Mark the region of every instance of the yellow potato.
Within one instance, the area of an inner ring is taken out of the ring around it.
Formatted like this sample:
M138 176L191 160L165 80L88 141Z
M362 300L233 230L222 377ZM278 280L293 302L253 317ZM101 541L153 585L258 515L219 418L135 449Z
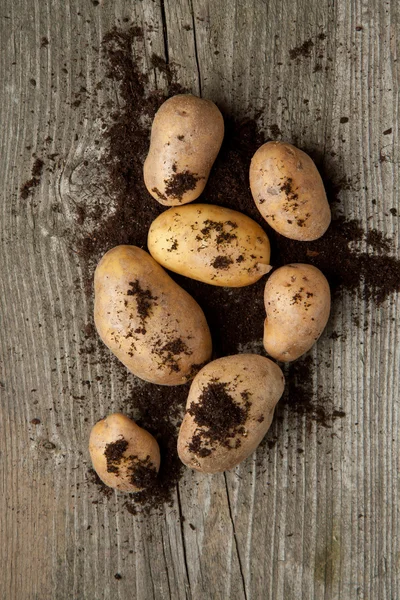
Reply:
M284 379L281 369L273 362L265 357L249 354L241 354L218 359L205 366L193 380L188 397L185 416L180 429L178 440L178 454L183 463L189 467L205 473L215 473L231 469L250 455L257 447L271 425L275 406L282 395L284 388Z
M136 492L154 484L160 465L160 453L158 443L152 435L140 427L132 420L120 413L115 413L99 421L92 429L89 442L89 450L94 469L102 481L108 486L126 492Z
M116 247L105 254L97 266L95 274L95 294L94 317L96 328L102 340L127 368L138 377L155 384L172 385L183 384L194 376L201 366L210 359L212 348L210 332L203 312L193 298L172 280L162 268L148 253L134 246L121 245Z
M305 153L289 143L273 141L265 144L259 148L252 158L250 169L250 185L255 204L264 218L272 228L282 235L291 239L302 241L309 241L318 239L326 232L331 220L331 214L323 183L318 171L312 159Z
M163 205L174 206L188 203L198 198L203 191L206 184L213 164L221 146L224 134L224 126L223 117L214 102L189 95L177 95L164 102L156 114L152 127L149 153L144 164L144 182L150 194Z
M270 261L270 245L267 235L257 223L242 213L215 205L195 204L171 209L164 212L151 224L148 237L148 248L154 259L166 268L186 276L212 285L234 287L246 286L253 283L271 270Z
M297 359L311 348L321 335L327 323L330 312L330 290L328 282L320 270L311 265L298 263L286 265L278 269L270 275L265 287L264 299L267 316L264 326L264 346L267 353L277 360L287 362Z

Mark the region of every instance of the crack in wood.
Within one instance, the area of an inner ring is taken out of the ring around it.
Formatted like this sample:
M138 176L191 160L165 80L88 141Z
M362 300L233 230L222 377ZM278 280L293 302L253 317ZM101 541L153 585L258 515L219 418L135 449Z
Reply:
M170 599L172 599L170 581L168 568L169 562L167 559L165 552L164 543L164 537L162 534L162 548L165 565L167 582L168 586L169 596Z
M194 15L193 0L190 0L190 4L192 20L192 21L194 44L195 59L197 68L198 76L198 82L199 96L202 97L202 91L201 76L199 59L198 52L196 32L195 18Z
M226 473L224 471L224 477L227 499L227 501L232 528L233 533L235 542L235 546L238 560L239 568L240 573L243 587L243 591L245 600L249 600L247 598L246 585L243 570L242 564L239 551L239 547L236 533L235 524L233 518L232 510L231 505L228 486L227 481Z
M166 17L165 4L164 0L160 0L160 6L162 23L163 31L164 46L165 58L166 64L169 65L169 50L168 41L167 22Z
M186 547L184 531L183 524L184 519L182 510L180 494L179 488L179 484L177 484L177 496L179 515L182 547L187 583L188 589L185 590L186 596L189 600L192 598L191 591L191 587L190 583L188 566L187 559ZM189 594L188 596L187 591Z

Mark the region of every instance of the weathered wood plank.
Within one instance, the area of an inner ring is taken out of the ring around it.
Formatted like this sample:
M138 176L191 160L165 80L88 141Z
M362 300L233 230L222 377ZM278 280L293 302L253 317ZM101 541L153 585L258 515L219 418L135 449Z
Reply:
M284 1L120 0L110 3L4 0L0 12L1 215L0 290L0 478L1 588L7 600L132 598L146 599L222 598L393 599L400 596L399 487L399 301L392 298L380 308L345 296L336 305L330 329L312 353L321 367L315 375L315 391L345 411L347 417L335 421L330 430L280 407L268 439L279 439L272 449L262 448L232 473L210 477L186 472L172 506L161 516L142 521L118 509L117 497L103 504L93 504L93 490L86 483L88 434L92 423L110 409L119 409L133 382L122 383L111 360L108 373L79 354L79 343L91 307L82 290L82 265L71 249L65 231L76 226L73 207L76 200L104 193L93 183L98 153L99 118L110 92L117 102L117 90L95 90L96 82L103 78L98 49L104 33L127 18L144 29L144 37L135 39L133 51L150 77L150 86L167 87L166 77L152 67L152 53L165 58L174 69L182 86L217 101L223 110L240 117L261 112L260 121L268 134L276 124L282 136L321 156L326 170L351 181L342 194L341 210L399 239L399 221L389 210L399 205L399 3L361 0ZM52 174L47 169L31 203L21 200L17 189L30 175L34 153L41 156L46 146L46 154L57 153ZM310 55L292 59L290 51L311 39ZM333 344L328 335L334 330L345 335ZM99 382L94 375L107 375Z

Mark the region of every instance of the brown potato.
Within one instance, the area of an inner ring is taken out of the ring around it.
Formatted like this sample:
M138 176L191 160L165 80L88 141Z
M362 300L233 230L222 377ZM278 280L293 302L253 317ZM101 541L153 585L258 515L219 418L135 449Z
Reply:
M136 492L154 484L160 465L160 453L158 443L152 435L140 427L132 420L120 413L114 413L99 421L92 429L89 442L89 450L94 469L102 481L108 486L126 492Z
M327 323L330 312L330 290L328 282L320 270L311 265L298 263L286 265L278 269L271 274L265 286L264 301L267 314L264 326L264 346L267 353L277 360L287 362L297 359L311 348L321 335Z
M212 285L234 287L240 287L254 283L273 268L269 265L270 255L270 244L267 235L257 223L240 212L214 205L194 204L181 207L175 207L164 212L155 219L150 227L148 238L148 248L153 257L164 267L186 276Z
M206 184L213 164L221 146L224 134L224 120L219 110L213 102L189 94L187 95L177 95L164 102L155 116L152 127L149 153L144 164L144 180L149 193L162 205L173 206L185 204L198 198L203 191Z
M212 348L210 332L203 311L191 296L173 281L162 268L148 253L134 246L121 245L106 253L97 266L94 279L95 291L94 319L97 330L102 340L127 368L138 377L155 384L172 385L183 384L194 376L201 366L210 359Z
M274 409L284 390L284 379L281 369L273 362L265 357L249 354L241 354L218 359L208 364L200 371L192 382L186 406L186 412L180 430L178 440L178 454L183 463L189 467L205 473L216 473L231 469L250 455L257 447L268 430L272 421Z
M302 241L310 241L318 239L326 232L331 220L331 214L323 183L318 171L312 159L305 153L289 143L271 141L261 146L253 156L250 168L250 185L253 198L257 207L264 218L272 228L282 235L291 239Z

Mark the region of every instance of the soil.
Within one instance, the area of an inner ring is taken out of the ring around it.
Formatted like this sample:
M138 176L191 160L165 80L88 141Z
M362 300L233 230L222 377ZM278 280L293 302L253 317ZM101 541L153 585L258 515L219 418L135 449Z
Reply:
M136 300L138 314L141 320L143 324L149 315L150 315L152 307L156 304L157 297L152 297L150 290L144 290L142 289L138 280L129 283L130 287L127 291L127 296L134 296Z
M76 221L79 225L73 233L73 246L80 257L84 275L85 290L92 300L94 268L104 252L119 244L132 244L146 249L147 235L150 224L165 208L149 195L143 181L143 163L148 152L150 124L157 109L167 97L186 91L174 81L174 73L165 61L154 58L153 67L167 74L168 90L166 95L157 90L146 91L147 77L141 73L134 61L131 48L135 37L144 35L139 28L114 29L103 38L102 53L107 78L118 86L120 102L103 126L103 144L106 149L100 161L108 196L113 199L114 211L107 216L102 201L89 210L84 204L76 206ZM266 139L254 119L235 120L225 113L225 138L201 199L201 203L211 203L241 211L259 223L269 235L272 249L271 263L275 266L296 262L310 263L320 268L328 278L334 297L344 291L379 304L389 299L391 294L400 290L400 261L390 255L391 241L375 230L365 232L358 220L347 220L338 214L338 197L342 189L349 189L350 181L338 177L327 169L326 157L309 152L319 168L336 215L327 233L316 242L297 242L278 236L263 220L250 194L248 176L250 161L255 152ZM172 501L183 467L176 453L177 425L182 417L190 384L170 388L142 382L119 407L126 414L140 414L139 424L156 437L161 449L161 467L155 484L143 492L129 496L125 504L128 512L145 514L161 510L164 504ZM172 278L194 297L204 311L213 336L214 357L232 355L262 339L264 316L263 292L266 278L249 287L228 289L208 285L171 273ZM334 407L332 399L318 398L314 393L314 375L316 367L309 356L285 367L286 393L277 411L289 410L290 414L315 421L324 428L345 416L339 407ZM310 55L313 44L310 40L291 51L291 58ZM97 344L99 340L90 322L86 331L86 347ZM101 355L106 373L110 360L110 355L105 349ZM176 350L172 348L160 348L167 358L172 359ZM96 228L85 228L90 216L95 216ZM120 377L123 381L130 377L121 364ZM148 309L147 303L155 299L145 297L144 315ZM107 496L109 490L97 482ZM234 413L236 426L241 415ZM200 440L193 439L200 452Z
M136 456L130 455L129 459L131 463L129 469L131 471L130 482L137 487L146 490L151 490L154 485L157 485L157 471L149 456L144 459L140 459Z
M184 194L188 191L194 190L200 178L193 174L188 171L184 171L180 173L174 173L166 182L165 191L167 198L179 199L177 200L182 201Z
M44 161L40 158L36 158L33 164L31 172L31 178L22 185L20 189L20 197L25 200L32 195L35 189L40 183L44 165Z
M305 41L299 46L295 47L289 51L289 55L291 60L293 60L302 57L309 57L311 56L311 52L314 45L313 41L310 39Z
M124 453L128 447L128 443L125 439L121 439L114 442L107 444L105 449L104 454L106 458L107 472L112 473L119 474L119 466L121 462L124 457Z
M230 393L228 384L225 382L211 381L202 392L199 398L199 403L192 403L188 409L188 413L193 417L194 421L198 427L193 445L191 449L196 453L204 456L204 443L212 447L216 443L231 448L229 440L242 430L247 418L250 406L249 402L245 397L243 405L237 403Z

